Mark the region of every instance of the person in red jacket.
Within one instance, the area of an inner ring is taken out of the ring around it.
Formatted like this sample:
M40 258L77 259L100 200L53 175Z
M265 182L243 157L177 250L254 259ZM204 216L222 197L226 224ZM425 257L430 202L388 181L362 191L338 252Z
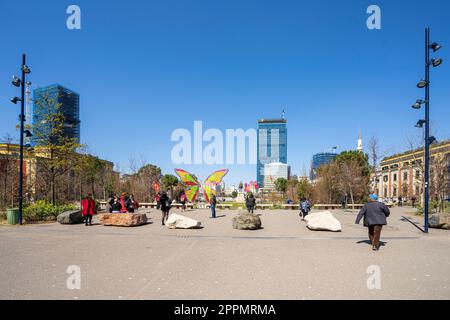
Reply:
M94 199L92 198L92 194L89 194L88 196L81 201L82 213L82 214L85 218L85 226L92 225L92 218L95 213L96 215L96 207Z

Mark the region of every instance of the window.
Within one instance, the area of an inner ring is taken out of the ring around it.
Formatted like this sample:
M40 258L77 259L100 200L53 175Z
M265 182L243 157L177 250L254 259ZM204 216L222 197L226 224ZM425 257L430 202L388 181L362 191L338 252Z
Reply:
M384 196L386 199L387 195L387 189L385 186L384 191Z
M397 181L397 174L393 174L393 181Z
M403 181L407 181L408 177L408 173L406 172L404 172L403 175Z
M415 191L415 195L419 195L420 193L420 187L418 186L416 186Z
M415 173L415 177L416 179L420 179L420 170L416 170Z
M397 195L397 189L395 186L393 189L393 196L396 197Z
M383 180L384 182L388 182L388 177L386 174L384 177L383 175Z

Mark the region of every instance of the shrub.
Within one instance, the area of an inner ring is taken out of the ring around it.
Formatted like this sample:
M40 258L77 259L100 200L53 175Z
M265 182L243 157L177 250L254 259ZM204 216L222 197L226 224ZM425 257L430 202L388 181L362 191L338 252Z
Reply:
M24 220L28 222L33 221L39 221L56 220L56 217L61 213L66 211L78 209L75 205L71 204L65 205L53 205L45 201L40 200L24 208L23 214Z

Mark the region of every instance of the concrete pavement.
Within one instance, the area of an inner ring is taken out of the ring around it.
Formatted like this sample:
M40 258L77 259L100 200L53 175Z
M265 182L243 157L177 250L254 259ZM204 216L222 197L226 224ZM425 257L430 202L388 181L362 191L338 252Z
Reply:
M411 213L409 208L393 208L387 226L383 229L382 239L386 244L376 253L367 242L367 229L353 224L357 212L332 211L336 218L342 223L343 231L338 233L308 230L300 219L296 210L271 210L257 211L261 216L263 229L255 231L233 230L230 219L239 211L218 210L216 219L210 219L208 210L189 211L183 214L201 221L204 228L195 230L170 230L160 224L160 212L155 209L144 209L152 223L134 228L74 225L45 224L8 227L0 226L0 299L450 299L450 231L430 229L430 234L425 235L402 217ZM69 266L78 266L81 272L81 289L68 289L67 280L71 275L66 272ZM369 289L366 282L370 276L367 269L380 271L380 289ZM410 216L414 220L421 223L418 217Z

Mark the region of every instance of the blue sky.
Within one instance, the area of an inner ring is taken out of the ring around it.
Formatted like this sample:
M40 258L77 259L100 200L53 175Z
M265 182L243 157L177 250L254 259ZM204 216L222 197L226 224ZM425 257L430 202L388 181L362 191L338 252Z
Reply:
M424 45L424 26L431 26L432 39L445 45L438 54L445 62L432 72L432 120L438 139L450 138L450 68L450 3L446 1L367 1L357 0L335 1L74 1L1 1L0 16L0 138L8 133L17 137L15 126L19 109L4 99L19 94L10 84L11 75L18 73L22 52L27 53L32 72L30 79L37 86L59 83L79 93L81 97L81 138L91 152L116 163L122 171L127 171L130 157L159 165L165 173L173 171L170 135L175 128L193 129L193 120L202 120L205 128L256 128L257 118L279 117L284 108L288 122L288 161L294 173L301 174L304 168L308 171L312 155L338 145L340 150L356 148L358 129L362 130L365 143L372 134L378 136L384 152L389 153L406 149L406 135L421 135L413 126L422 113L411 109L410 105L424 93L414 86L423 75ZM256 165L229 166L228 184L255 179ZM382 30L369 30L366 26L366 8L372 4L380 5L382 13ZM66 29L66 9L72 3L81 7L82 30ZM224 166L181 166L204 178L212 171Z

